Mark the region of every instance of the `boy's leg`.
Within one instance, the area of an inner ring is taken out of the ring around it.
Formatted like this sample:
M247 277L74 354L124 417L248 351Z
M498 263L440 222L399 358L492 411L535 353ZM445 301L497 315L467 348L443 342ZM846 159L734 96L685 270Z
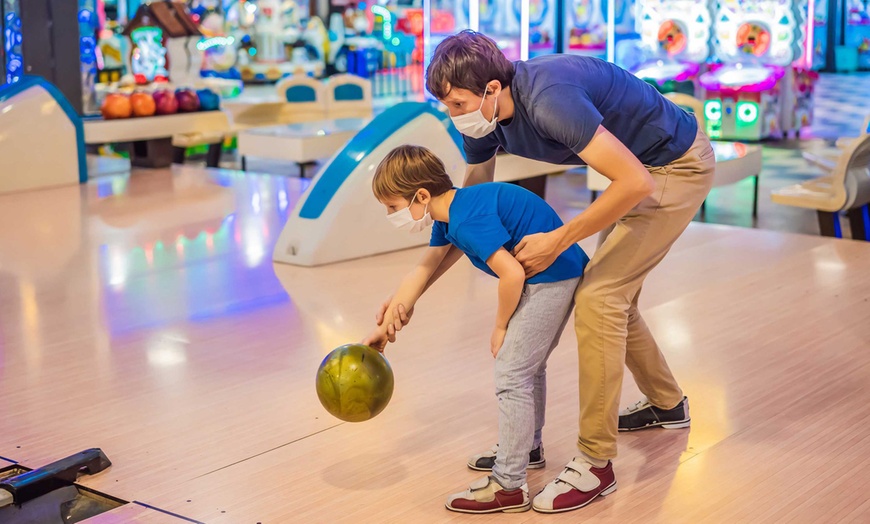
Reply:
M563 320L570 311L579 278L561 282L526 285L520 303L509 323L504 343L497 356L495 368L495 381L499 410L499 446L493 470L493 476L504 488L511 489L521 487L526 482L526 469L533 443L536 418L535 391L535 377L551 350L553 341L564 327Z
M545 424L546 398L546 375L547 361L551 353L559 343L561 336L565 329L569 320L573 315L573 298L571 304L568 309L544 359L535 376L534 390L535 414L535 428L532 449L538 449L542 444L542 430Z
M712 185L715 161L708 139L700 131L694 144L684 156L671 164L649 170L656 182L656 192L617 222L592 258L576 294L575 326L578 339L580 387L580 434L578 444L582 452L596 459L605 460L615 457L619 398L621 392L624 364L628 363L642 390L657 402L678 404L682 394L650 332L637 309L637 300L645 277L662 259L693 218Z

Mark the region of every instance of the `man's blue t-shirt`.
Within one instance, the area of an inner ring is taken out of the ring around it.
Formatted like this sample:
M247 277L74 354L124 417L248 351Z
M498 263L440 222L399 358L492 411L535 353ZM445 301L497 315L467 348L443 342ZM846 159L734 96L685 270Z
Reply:
M573 55L549 55L515 63L515 76L511 84L511 92L514 104L514 116L507 122L500 122L495 131L480 139L463 137L468 164L480 164L492 158L500 145L508 152L519 156L557 164L584 165L577 155L588 145L600 124L614 135L644 164L651 166L665 165L681 157L692 145L698 130L696 118L661 95L651 85L613 64L596 58Z
M467 255L474 266L493 276L498 276L486 265L486 260L502 247L511 252L523 237L531 234L553 231L564 224L556 213L543 199L533 193L516 185L504 183L486 183L457 189L449 210L449 223L435 221L432 230L430 245L435 247L453 244ZM589 258L579 246L575 244L559 256L549 268L527 280L531 284L563 281L581 276Z

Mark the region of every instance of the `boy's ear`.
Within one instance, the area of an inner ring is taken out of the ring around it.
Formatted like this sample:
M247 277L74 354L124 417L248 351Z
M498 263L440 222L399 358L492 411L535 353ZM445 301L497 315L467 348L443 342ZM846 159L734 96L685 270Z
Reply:
M417 194L417 200L422 204L426 205L431 199L431 195L427 189L421 188Z

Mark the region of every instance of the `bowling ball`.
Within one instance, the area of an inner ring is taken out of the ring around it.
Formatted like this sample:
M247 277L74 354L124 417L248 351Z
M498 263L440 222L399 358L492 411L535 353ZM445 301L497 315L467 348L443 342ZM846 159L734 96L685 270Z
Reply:
M178 102L173 92L165 89L155 91L152 95L156 105L156 114L160 115L175 114L178 110Z
M200 107L199 99L195 92L189 89L178 89L175 93L175 97L178 103L178 108L179 112L194 112L199 111Z
M383 355L373 348L359 344L349 344L337 348L328 354L320 364L316 377L316 389L319 400L326 410L335 417L348 422L359 422L371 419L384 409L392 396L394 379L391 367Z
M116 93L112 93L107 95L101 106L101 113L105 119L117 119L130 117L132 113L131 103L128 97L122 94Z
M201 89L196 92L200 102L201 111L211 111L220 109L220 99L216 92L207 89Z
M145 117L154 115L156 111L156 104L153 98L150 94L142 92L136 92L130 95L130 100L133 115L137 117Z

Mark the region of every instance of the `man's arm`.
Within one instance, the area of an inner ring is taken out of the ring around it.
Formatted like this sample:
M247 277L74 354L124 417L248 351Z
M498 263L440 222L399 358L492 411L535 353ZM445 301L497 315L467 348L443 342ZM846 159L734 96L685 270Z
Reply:
M600 125L589 145L578 154L586 163L611 181L610 186L583 212L560 228L562 252L572 245L602 230L619 220L642 201L651 195L655 189L655 182L645 167L625 145Z
M463 187L465 187L493 181L494 177L496 158L497 155L493 155L491 159L479 164L469 164L467 167Z
M525 267L527 277L537 274L551 265L560 254L574 244L606 228L621 218L642 201L653 193L655 186L653 178L643 165L625 145L603 127L599 126L592 139L579 155L586 163L611 181L610 186L589 207L566 224L552 232L535 234L523 238L514 249L515 258Z

